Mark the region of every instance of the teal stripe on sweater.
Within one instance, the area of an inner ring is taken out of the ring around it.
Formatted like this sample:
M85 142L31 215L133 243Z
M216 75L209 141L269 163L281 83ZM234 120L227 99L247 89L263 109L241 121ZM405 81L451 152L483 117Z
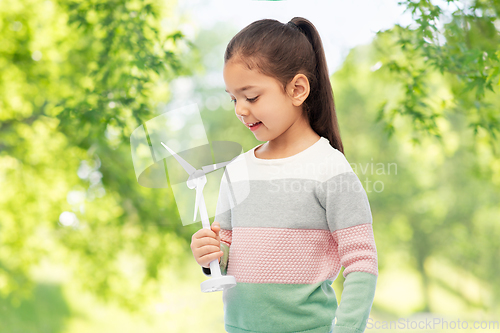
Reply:
M328 280L314 284L255 284L238 282L236 286L223 292L226 331L230 333L251 332L264 332L275 333L304 331L309 332L328 333L331 329L337 305L336 295L331 285L332 281ZM249 321L245 318L255 318Z
M228 333L289 333L293 332L316 333L328 333L333 328L334 333L363 333L371 310L378 276L364 272L351 272L346 277L342 294L342 299L339 306L330 280L313 284L261 284L239 283L234 287L223 292L225 319L225 328ZM245 318L257 318L257 320L248 322ZM231 304L230 308L226 304Z

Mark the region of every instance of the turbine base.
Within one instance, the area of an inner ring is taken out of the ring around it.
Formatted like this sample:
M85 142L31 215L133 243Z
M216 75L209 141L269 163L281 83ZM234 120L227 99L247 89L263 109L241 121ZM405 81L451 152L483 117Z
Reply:
M218 277L213 277L201 283L201 291L204 292L212 292L226 290L231 288L235 286L236 285L236 281L234 277L234 276L223 275Z

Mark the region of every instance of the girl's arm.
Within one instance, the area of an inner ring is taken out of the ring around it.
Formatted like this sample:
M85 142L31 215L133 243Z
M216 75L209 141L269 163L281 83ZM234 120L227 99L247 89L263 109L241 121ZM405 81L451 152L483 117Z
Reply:
M373 234L371 210L366 193L356 174L351 170L339 174L322 183L318 192L318 199L325 209L327 222L338 249L338 253L341 265L345 267L343 274L345 278L341 301L336 313L336 322L333 333L359 333L364 332L373 302L378 274L377 252Z
M378 275L378 270L377 253L371 223L366 223L337 230L332 233L334 239L338 245L338 251L341 265L345 267L343 274L345 278L341 300L340 304L336 312L337 321L333 331L335 333L357 333L364 332L373 302Z

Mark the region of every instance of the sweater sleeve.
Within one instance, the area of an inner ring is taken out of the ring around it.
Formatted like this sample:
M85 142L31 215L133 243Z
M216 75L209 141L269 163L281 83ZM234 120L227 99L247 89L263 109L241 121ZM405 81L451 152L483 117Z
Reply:
M224 254L219 260L220 267L222 275L226 275L229 256L229 249L231 244L232 238L231 215L232 200L231 197L230 184L227 180L227 171L225 171L220 184L219 193L216 210L214 221L219 222L221 229L219 233L221 240L220 247ZM202 267L203 273L207 276L211 276L210 268Z
M325 209L328 225L336 245L341 265L345 268L342 274L345 278L341 300L336 312L336 321L333 331L335 333L364 333L373 302L378 274L377 252L372 227L372 217L370 207L366 193L356 174L351 170L334 176L322 183L319 192L319 200Z

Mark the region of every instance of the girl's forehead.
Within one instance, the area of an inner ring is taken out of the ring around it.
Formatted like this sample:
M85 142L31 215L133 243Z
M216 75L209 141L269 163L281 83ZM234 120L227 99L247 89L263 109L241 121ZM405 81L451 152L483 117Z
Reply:
M240 63L229 63L224 65L223 76L227 87L226 91L231 92L238 92L246 90L255 87L261 87L269 85L274 79L270 77L265 75L254 69L249 69L244 65ZM233 89L236 91L231 91Z
M225 64L223 69L224 73L235 73L237 72L240 76L241 74L248 75L257 74L259 73L255 70L249 69L248 67L243 64L239 62L229 62Z

